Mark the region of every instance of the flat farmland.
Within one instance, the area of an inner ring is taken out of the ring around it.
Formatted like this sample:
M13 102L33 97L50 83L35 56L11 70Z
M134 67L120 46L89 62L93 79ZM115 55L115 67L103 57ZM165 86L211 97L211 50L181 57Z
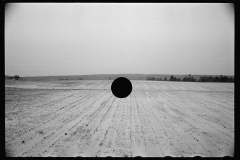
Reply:
M67 156L71 157L80 156L97 157L108 156L130 157L141 156L156 157L170 156L174 157L185 156L219 157L226 156L233 156L234 152L234 83L203 83L185 82L147 81L131 81L133 88L132 93L126 98L121 99L114 97L111 91L111 80L79 80L77 81L53 81L49 82L25 81L5 81L5 145L6 155L15 157L18 156L22 157L37 156L54 156L58 157Z

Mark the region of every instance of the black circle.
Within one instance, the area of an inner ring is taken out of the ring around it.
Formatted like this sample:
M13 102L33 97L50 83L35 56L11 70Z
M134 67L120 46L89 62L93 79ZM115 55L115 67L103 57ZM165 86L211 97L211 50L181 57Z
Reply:
M201 160L203 158L200 156L196 156L191 159L193 160Z
M114 160L114 158L110 156L108 156L103 159L104 160Z
M165 156L164 158L163 156L163 160L170 160L174 158L170 156Z
M131 80L126 79L128 78L123 77L119 77L113 81L111 86L111 90L114 96L118 97L119 98L126 98L132 91L132 85L130 81Z

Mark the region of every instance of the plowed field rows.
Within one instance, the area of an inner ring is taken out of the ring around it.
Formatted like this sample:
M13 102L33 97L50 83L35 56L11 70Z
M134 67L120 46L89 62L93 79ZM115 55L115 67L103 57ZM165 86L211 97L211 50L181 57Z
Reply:
M169 82L131 81L133 86L133 91L127 98L121 99L114 97L110 89L112 81L58 81L54 82L5 82L5 148L8 156L101 156L127 156L131 157L140 156L173 156L215 156L219 157L226 156L233 156L234 150L234 84L230 83L205 83Z

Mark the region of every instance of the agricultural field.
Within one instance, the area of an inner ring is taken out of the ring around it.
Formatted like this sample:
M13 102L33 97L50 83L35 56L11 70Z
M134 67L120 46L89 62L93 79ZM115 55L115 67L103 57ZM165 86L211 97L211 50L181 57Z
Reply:
M13 81L9 80L5 82L5 149L7 156L20 157L38 156L73 157L79 156L96 157L110 156L117 157L133 157L137 156L160 157L168 156L177 157L184 156L191 157L195 156L212 157L234 156L234 83L206 83L184 82L148 81L131 81L133 88L132 93L126 98L121 99L114 97L111 91L111 80L53 81L48 82L32 81Z

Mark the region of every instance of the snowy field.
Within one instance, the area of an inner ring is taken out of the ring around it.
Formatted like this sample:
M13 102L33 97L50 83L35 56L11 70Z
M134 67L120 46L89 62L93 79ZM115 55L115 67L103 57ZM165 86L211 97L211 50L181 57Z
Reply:
M234 83L205 83L183 82L143 81L131 81L133 86L133 91L127 98L121 99L114 97L111 91L111 80L101 81L96 80L82 81L77 81L61 81L41 82L19 81L5 81L5 148L7 156L70 156L101 156L118 156L122 157L126 156L130 157L141 156L156 157L170 156L174 157L185 156L189 157L198 156L207 157L212 156L216 157L233 156L234 152Z

